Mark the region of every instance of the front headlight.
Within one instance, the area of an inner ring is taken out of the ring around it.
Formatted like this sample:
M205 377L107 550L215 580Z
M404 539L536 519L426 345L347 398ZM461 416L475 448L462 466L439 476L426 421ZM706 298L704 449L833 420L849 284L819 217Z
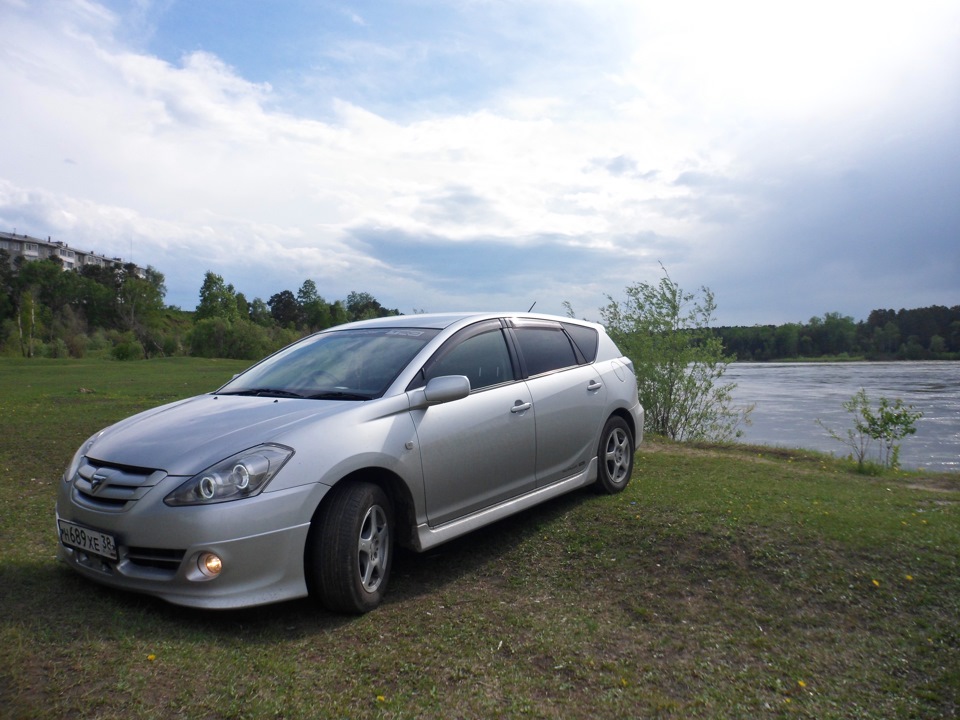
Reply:
M167 505L174 506L214 504L254 496L260 493L294 453L293 449L277 445L262 445L234 455L208 468L181 485L163 500Z
M64 482L69 483L73 480L82 462L92 446L102 433L102 429L86 440L75 453L66 470L63 477Z

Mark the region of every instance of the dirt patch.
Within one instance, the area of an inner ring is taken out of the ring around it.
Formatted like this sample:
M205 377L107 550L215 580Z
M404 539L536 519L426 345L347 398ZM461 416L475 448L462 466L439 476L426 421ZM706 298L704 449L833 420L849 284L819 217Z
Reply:
M960 482L949 478L931 477L933 478L923 478L913 479L903 487L910 489L950 494L958 494L958 497L949 500L946 502L955 502L960 501Z

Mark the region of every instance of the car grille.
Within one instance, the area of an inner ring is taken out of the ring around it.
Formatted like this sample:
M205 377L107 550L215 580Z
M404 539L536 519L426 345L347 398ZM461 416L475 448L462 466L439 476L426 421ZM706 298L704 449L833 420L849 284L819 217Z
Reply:
M73 499L80 505L101 511L114 512L122 512L127 510L154 486L166 477L166 472L159 470L102 464L86 460L81 465L73 481Z

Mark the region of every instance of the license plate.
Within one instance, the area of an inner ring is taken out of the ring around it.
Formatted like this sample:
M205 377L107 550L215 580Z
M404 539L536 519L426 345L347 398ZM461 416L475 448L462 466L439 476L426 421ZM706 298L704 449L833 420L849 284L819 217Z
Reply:
M65 545L107 558L116 560L118 556L114 537L106 533L77 525L63 520L59 520L59 526L61 541Z

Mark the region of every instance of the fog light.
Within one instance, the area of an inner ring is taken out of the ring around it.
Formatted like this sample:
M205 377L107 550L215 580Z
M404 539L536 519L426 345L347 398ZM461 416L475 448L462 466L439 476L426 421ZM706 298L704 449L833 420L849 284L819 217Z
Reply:
M198 565L201 572L208 577L215 577L219 575L222 569L222 560L216 555L212 553L202 553L198 560Z

